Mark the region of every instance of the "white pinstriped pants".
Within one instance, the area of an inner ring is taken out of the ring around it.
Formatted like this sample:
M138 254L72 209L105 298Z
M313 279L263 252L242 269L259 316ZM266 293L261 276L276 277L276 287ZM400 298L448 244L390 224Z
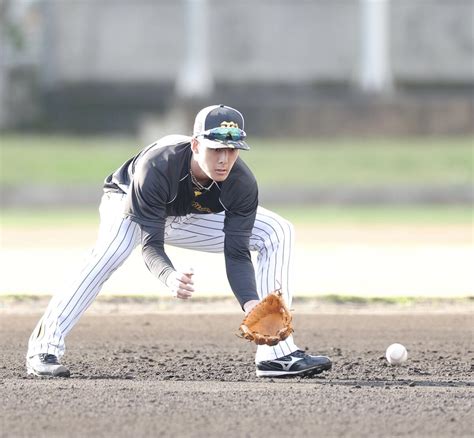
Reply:
M77 278L68 288L53 296L43 316L38 323L29 340L28 357L42 353L54 354L59 358L65 353L65 338L97 296L102 286L110 277L114 271L120 267L140 242L140 226L122 215L126 195L109 193L103 195L99 210L101 221L97 241L83 268ZM281 289L289 308L292 300L290 285L292 254L294 239L293 226L285 219L259 206L250 242L250 251L258 251L256 273L257 288L260 299L277 289ZM193 215L176 217L168 217L165 228L165 244L205 252L222 253L224 246L224 235L223 231L224 213ZM274 359L288 354L298 349L291 336L273 347L257 346L256 362Z

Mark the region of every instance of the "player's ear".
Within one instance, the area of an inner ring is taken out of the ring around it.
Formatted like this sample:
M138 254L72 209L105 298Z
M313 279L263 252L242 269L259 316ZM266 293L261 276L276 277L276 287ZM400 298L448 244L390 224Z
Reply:
M193 153L199 153L199 141L195 138L193 137L191 140L191 149Z

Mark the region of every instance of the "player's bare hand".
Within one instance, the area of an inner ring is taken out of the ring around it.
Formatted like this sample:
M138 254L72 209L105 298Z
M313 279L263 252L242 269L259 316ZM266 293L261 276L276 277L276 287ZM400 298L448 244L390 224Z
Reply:
M187 299L191 298L194 291L194 283L192 277L194 273L191 267L185 272L175 271L168 277L167 282L169 288L175 297L182 299Z

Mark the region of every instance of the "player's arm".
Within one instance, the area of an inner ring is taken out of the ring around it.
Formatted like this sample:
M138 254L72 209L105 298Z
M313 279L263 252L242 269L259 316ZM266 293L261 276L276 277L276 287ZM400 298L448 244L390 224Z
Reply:
M175 270L171 262L164 249L164 227L153 227L141 225L142 254L146 265L152 274L153 274L168 287L177 298L186 299L190 298L194 290L192 277L193 273L191 269L185 272L180 272Z
M255 183L246 187L246 192L238 191L238 196L234 197L227 210L224 225L225 240L224 241L224 252L227 276L231 287L242 308L246 311L252 303L256 304L259 299L257 292L254 267L251 258L249 247L250 238L255 221L258 202L258 191Z
M164 250L164 225L152 226L140 224L141 232L142 255L146 265L152 274L165 284L169 275L175 270L171 261Z
M249 240L250 236L226 233L224 244L224 253L227 277L232 290L242 308L247 310L245 306L249 302L259 300L256 287L255 273L249 250Z
M255 273L249 250L250 237L254 226L258 204L258 188L257 183L252 173L242 161L238 160L234 168L234 172L225 183L221 195L221 202L225 209L224 232L225 236L224 245L224 252L227 277L234 294L242 307L246 312L259 301L256 285Z
M170 186L165 172L161 171L152 161L144 160L137 165L127 198L125 213L132 220L140 225L141 231L142 254L146 265L150 272L161 281L179 298L188 299L194 290L192 286L192 272L177 272L164 249L164 230L166 219L166 204L170 196Z

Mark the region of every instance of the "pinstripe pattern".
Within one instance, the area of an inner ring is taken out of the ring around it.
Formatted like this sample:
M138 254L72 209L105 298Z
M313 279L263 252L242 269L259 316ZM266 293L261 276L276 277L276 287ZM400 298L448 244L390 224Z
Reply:
M122 200L123 196L117 195L109 202L105 194L101 207L101 227L95 247L76 281L62 293L55 295L49 304L47 310L30 337L28 356L41 353L53 354L61 358L65 350L64 338L87 309L96 297L105 282L112 274L128 257L139 242L139 226L135 223L126 218L121 217Z
M260 206L257 211L257 216L250 240L250 251L257 251L257 267L256 271L257 289L260 299L277 289L281 289L287 305L291 307L292 300L291 285L290 286L292 256L294 241L294 230L291 224L276 214ZM192 214L185 217L172 217L168 218L165 229L165 242L169 245L206 252L219 253L223 252L224 244L224 238L223 227L225 215L223 211L222 213L207 215ZM274 359L289 354L298 349L293 340L292 335L288 339L272 347L264 346L257 346L256 362Z
M64 339L93 301L103 285L115 270L119 268L139 243L139 225L122 216L124 195L105 195L101 204L101 225L97 242L87 262L75 283L63 292L53 297L46 311L30 337L28 356L43 353L53 354L60 357L64 354L65 346ZM294 232L290 223L269 210L259 207L253 231L250 240L250 251L257 251L256 282L260 299L277 289L281 289L287 304L290 308L292 299L290 280ZM181 217L168 217L165 226L165 244L178 247L212 253L222 253L224 248L224 237L223 228L225 213L213 214L192 214ZM274 347L258 346L256 354L256 362L273 359L289 354L297 349L291 336Z

